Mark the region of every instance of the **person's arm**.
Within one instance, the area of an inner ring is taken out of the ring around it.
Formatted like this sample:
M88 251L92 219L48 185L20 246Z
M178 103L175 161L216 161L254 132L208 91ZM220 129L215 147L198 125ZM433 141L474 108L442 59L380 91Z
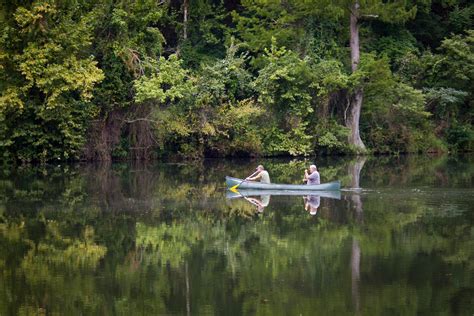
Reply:
M310 180L311 181L307 183L317 184L320 184L320 175L318 171L314 171L313 173L308 176L308 180Z
M248 200L248 201L257 206L262 206L262 205L261 201L255 198L250 198L252 197L246 199Z
M248 178L245 180L255 181L261 178L261 172L259 172L256 176Z
M311 175L306 174L307 181L309 179L313 180L317 178L318 176L316 173L316 171L310 174Z
M309 206L310 206L308 202L306 201L304 205L304 209L307 211L309 211Z

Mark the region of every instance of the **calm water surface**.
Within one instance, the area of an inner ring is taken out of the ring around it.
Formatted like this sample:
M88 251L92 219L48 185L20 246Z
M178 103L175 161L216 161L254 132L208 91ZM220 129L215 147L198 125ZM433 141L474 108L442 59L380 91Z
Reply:
M474 315L474 155L451 157L417 157L350 159L327 158L316 161L323 181L340 179L345 189L339 196L253 196L226 198L224 175L246 177L260 162L266 166L274 182L301 183L304 168L312 161L292 160L232 161L207 161L189 164L130 164L26 167L0 171L0 315L258 315Z

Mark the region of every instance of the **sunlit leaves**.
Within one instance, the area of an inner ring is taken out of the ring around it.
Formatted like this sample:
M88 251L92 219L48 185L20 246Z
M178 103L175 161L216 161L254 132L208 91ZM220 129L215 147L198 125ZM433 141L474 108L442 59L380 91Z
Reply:
M455 86L464 89L473 93L472 82L474 79L474 30L468 30L466 36L457 35L443 40L440 50L447 56L440 61L441 67L440 75L447 81L454 81Z
M211 152L215 155L224 155L236 152L250 152L255 153L261 150L260 141L256 132L257 128L255 124L262 111L250 97L252 93L251 83L252 77L245 67L246 57L237 55L238 45L232 44L227 50L225 58L215 61L211 64L204 64L200 70L192 78L189 72L182 67L182 61L173 55L166 59L162 56L150 74L139 78L135 83L137 101L146 101L161 105L154 108L152 115L153 119L156 124L156 135L162 147L179 145L181 154L189 158L200 157L206 152Z
M159 104L168 101L172 102L181 98L192 88L192 83L187 71L182 68L181 62L176 55L171 55L168 59L162 57L157 61L150 60L150 74L146 74L135 81L134 87L135 85L136 93L135 98L137 102L142 102L148 100L155 101Z
M15 19L21 29L20 32L27 33L25 32L39 30L45 33L47 25L47 15L53 15L57 13L55 6L50 3L43 1L37 1L33 3L33 7L29 10L24 7L18 7L14 16Z
M87 14L81 17L77 16L78 7L72 6L67 11L59 10L54 2L35 1L30 8L18 7L13 13L14 19L5 22L11 23L2 38L2 71L9 74L0 85L0 108L5 123L0 132L0 142L5 153L12 153L15 158L22 160L48 160L52 158L67 158L78 157L78 153L84 142L84 132L88 122L86 118L93 117L95 113L91 110L89 101L92 97L93 89L104 77L94 57L87 53L92 37L91 16Z
M87 2L37 0L24 3L7 3L1 8L0 21L3 32L0 38L0 76L5 79L0 81L0 145L3 150L2 157L25 161L78 158L83 151L91 158L129 157L130 148L147 148L148 157L175 155L194 157L232 155L296 155L350 150L344 137L347 131L343 126L354 89L363 88L362 133L370 147L386 152L408 151L410 140L439 136L442 142L448 141L458 148L470 148L472 117L472 31L468 31L473 12L472 5L462 1L403 1L359 0L356 14L361 35L362 58L358 72L350 75L348 47L348 26L353 0L320 1L308 0L244 0L237 3L211 0L188 1L187 36L183 36L183 2L145 0L141 1ZM451 89L468 94L459 102L444 103L441 97L426 98L421 91L446 90L448 99ZM395 131L401 131L403 140L397 138ZM147 132L137 132L142 126ZM96 132L86 134L88 128ZM434 115L428 118L426 110Z
M253 84L259 95L258 101L265 108L277 119L263 127L263 136L266 150L271 153L287 152L292 155L307 154L312 150L309 141L312 135L307 135L306 131L308 115L314 111L312 104L312 91L314 87L312 71L309 62L301 59L293 52L282 47L278 48L274 40L272 46L265 51L264 64Z
M91 44L91 28L88 24L89 20L87 16L78 21L74 21L68 13L59 14L53 5L46 3L36 2L31 10L20 7L15 14L15 19L20 27L20 32L25 34L27 42L26 46L22 52L12 56L17 63L17 70L26 80L23 89L38 89L46 95L44 103L47 108L54 107L69 93L78 91L84 100L91 99L91 93L94 86L103 79L103 74L92 57L84 57L82 51ZM58 25L52 25L54 20L60 18ZM41 31L42 35L35 33L37 29Z

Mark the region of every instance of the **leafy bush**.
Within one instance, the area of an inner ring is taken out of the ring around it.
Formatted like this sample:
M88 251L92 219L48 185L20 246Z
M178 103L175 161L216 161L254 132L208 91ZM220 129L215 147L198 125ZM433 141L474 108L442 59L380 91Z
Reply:
M93 57L87 54L87 50L90 46L92 37L91 14L81 15L78 7L72 5L60 9L53 3L34 2L29 8L19 7L13 12L12 19L6 21L7 26L0 42L2 49L1 70L5 76L0 85L0 147L5 155L23 161L78 158L85 141L85 132L90 121L97 113L95 106L90 103L94 86L105 77Z
M455 151L470 151L474 150L474 130L472 126L473 125L455 123L447 130L446 137L451 149Z
M312 150L311 141L312 136L307 131L309 115L314 112L312 101L314 87L313 74L308 60L300 59L297 54L283 47L277 48L274 39L272 46L265 50L264 64L253 84L259 96L257 101L269 112L267 124L261 128L265 153L272 154L288 153L292 155L310 154Z

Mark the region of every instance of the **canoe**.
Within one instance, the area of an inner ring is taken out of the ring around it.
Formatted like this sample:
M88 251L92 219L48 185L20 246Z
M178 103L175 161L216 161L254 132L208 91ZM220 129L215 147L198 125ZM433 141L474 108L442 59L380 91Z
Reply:
M322 198L338 199L338 201L341 197L341 192L336 190L328 191L317 191L317 192L309 190L271 190L249 189L238 189L234 192L229 190L226 191L226 199L232 199L244 197L268 195L273 196L309 196L307 195L315 196L324 197Z
M284 184L280 184L272 183L268 184L259 182L247 181L242 182L244 179L240 179L226 176L226 184L228 188L238 185L238 190L245 189L273 190L292 190L315 191L327 191L340 190L340 181L331 182L315 185L310 185L302 184L304 185Z

